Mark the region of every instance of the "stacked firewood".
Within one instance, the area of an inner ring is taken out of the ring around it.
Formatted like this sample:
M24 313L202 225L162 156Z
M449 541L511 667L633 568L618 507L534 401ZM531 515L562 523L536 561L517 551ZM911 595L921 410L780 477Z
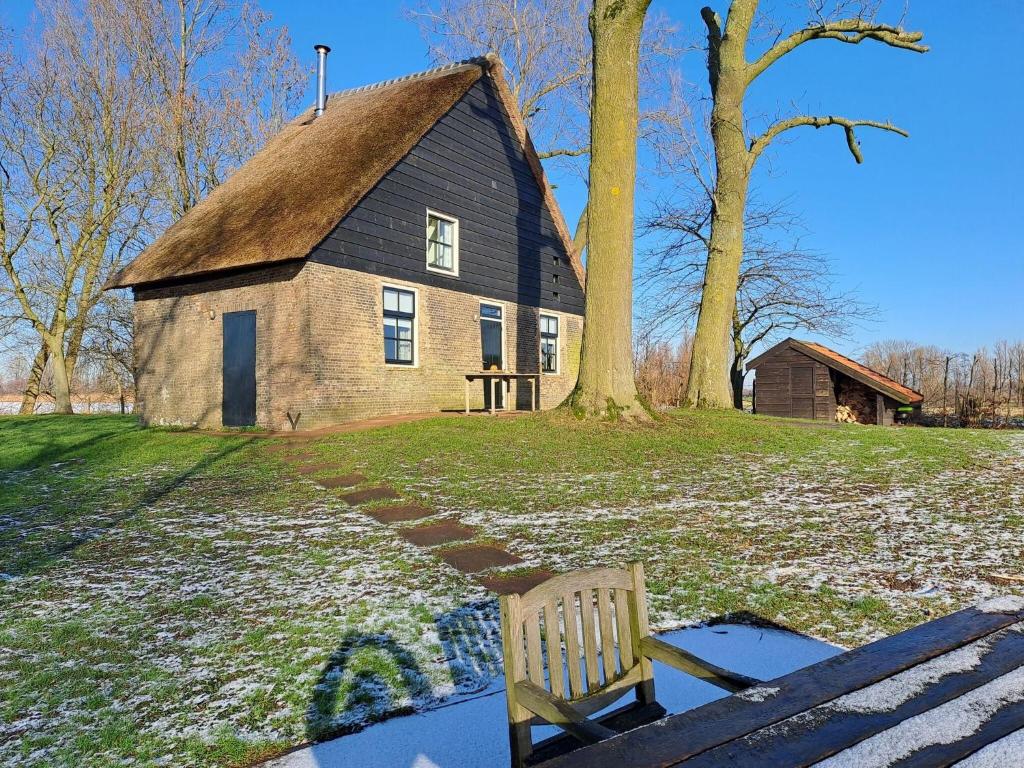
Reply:
M835 417L837 422L844 423L857 423L857 417L853 410L848 405L838 405L837 408Z
M852 416L851 422L866 424L874 424L876 414L874 396L864 385L842 376L838 383L836 394L837 406L845 407Z

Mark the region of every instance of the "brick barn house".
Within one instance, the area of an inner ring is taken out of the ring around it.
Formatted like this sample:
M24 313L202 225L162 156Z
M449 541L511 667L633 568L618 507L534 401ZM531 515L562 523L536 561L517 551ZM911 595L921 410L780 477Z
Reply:
M143 423L208 427L256 425L271 429L305 429L373 416L462 408L467 373L494 369L539 375L539 406L547 409L561 403L576 383L583 325L583 269L497 59L489 56L335 94L292 121L257 154L108 282L107 287L133 289L138 412ZM500 391L497 406L529 406L530 392L510 385L510 403ZM491 390L478 380L471 391L473 407L482 407Z
M911 421L919 415L923 400L921 394L880 373L820 344L788 338L748 362L747 369L756 371L754 387L754 412L765 415L833 421L837 419L837 409L841 407L847 415L858 423L892 425L897 419L898 408L909 408L908 416Z

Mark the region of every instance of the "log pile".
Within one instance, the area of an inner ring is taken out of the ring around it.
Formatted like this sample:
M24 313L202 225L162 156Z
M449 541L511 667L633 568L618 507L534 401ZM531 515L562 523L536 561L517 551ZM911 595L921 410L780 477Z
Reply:
M876 401L875 394L864 385L845 376L838 376L836 392L837 412L837 420L841 420L839 416L839 408L845 408L853 418L849 421L864 424L874 424L876 420Z
M857 423L857 417L851 408L845 404L837 406L835 418L837 422L844 423Z

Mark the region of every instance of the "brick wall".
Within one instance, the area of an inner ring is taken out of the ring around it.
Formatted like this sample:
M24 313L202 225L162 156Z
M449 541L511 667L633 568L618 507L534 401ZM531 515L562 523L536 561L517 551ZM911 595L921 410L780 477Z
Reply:
M144 423L219 427L221 422L222 313L255 308L257 315L257 424L272 429L287 429L289 412L301 429L381 415L463 408L465 372L480 370L479 298L465 293L381 278L371 274L314 263L278 266L255 273L204 281L193 285L138 291L135 308L139 413ZM384 284L416 290L417 361L414 366L385 365L383 357L382 294ZM539 371L538 308L504 303L505 367L526 373ZM558 374L541 376L540 407L551 408L562 402L576 382L582 333L581 316L553 312L560 318L560 369ZM529 405L528 384L512 387L512 402L523 409ZM483 407L483 383L471 385L471 408Z
M256 309L257 332L256 367L258 424L274 429L287 428L287 413L293 393L307 392L312 385L306 358L308 331L306 288L301 262L192 284L137 291L134 308L137 391L137 411L144 424L221 427L222 367L222 315L227 312Z
M304 270L318 309L310 319L310 358L315 384L302 425L331 423L393 413L463 409L465 394L465 374L481 368L479 309L481 300L504 307L505 367L522 373L539 371L538 308L478 298L470 294L384 278L357 271L310 263ZM416 365L386 365L383 360L382 297L384 285L413 289L416 293ZM550 312L560 317L561 368L558 375L542 375L539 394L540 406L548 409L561 403L575 385L582 333L582 317ZM520 407L529 408L529 384L512 385L512 401ZM484 405L482 381L471 384L471 407L480 409Z

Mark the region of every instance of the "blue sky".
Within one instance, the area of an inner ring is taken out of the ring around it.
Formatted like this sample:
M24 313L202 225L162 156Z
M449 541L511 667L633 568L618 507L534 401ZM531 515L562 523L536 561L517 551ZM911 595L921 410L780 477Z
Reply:
M905 26L923 30L932 51L924 56L869 43L854 47L828 41L808 43L759 80L750 95L748 115L772 115L796 110L873 119L889 119L911 132L909 140L867 129L859 134L866 159L860 167L853 162L840 131L803 129L777 148L759 170L757 185L770 199L787 198L810 230L804 244L832 256L842 287L857 289L862 299L881 308L877 320L838 346L854 354L876 339L903 338L965 351L1001 338L1024 338L1020 305L1024 279L1020 178L1024 176L1020 132L1024 119L1024 66L1013 42L1024 36L1024 4L1014 0L986 0L968 4L947 0L913 0ZM312 64L314 42L330 44L329 85L331 91L398 76L429 66L417 27L404 18L409 2L325 2L266 0L261 4L290 30L297 53ZM669 14L692 40L703 35L698 2L654 0L652 8ZM567 220L574 222L583 202L582 189L572 179L554 177ZM23 23L31 3L6 0L0 10L8 23ZM706 83L700 55L692 55L681 62L684 77L691 82ZM904 3L894 1L882 20L898 18Z

